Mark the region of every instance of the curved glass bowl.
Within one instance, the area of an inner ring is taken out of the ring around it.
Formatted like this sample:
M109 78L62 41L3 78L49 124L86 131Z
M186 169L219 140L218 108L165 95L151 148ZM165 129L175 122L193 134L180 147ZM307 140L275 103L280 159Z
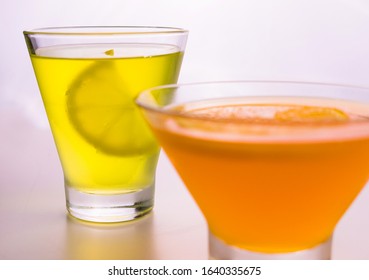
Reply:
M331 238L336 224L367 182L369 175L369 89L365 88L314 83L255 81L234 81L162 86L143 91L136 100L160 144L168 156L203 213L209 226L210 253L213 258L224 259L330 259Z

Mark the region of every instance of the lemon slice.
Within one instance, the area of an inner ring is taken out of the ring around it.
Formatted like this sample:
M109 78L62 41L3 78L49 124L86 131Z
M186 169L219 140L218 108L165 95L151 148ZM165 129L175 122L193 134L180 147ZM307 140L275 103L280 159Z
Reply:
M323 107L307 106L294 106L294 107L280 111L275 113L274 118L279 121L302 122L340 122L349 120L349 116L342 111L338 109L334 108Z
M104 60L96 62L79 75L73 82L67 92L67 105L69 118L75 129L91 144L98 150L108 154L123 155L139 155L150 151L157 150L157 144L134 102L134 96L127 83L124 82L124 78L119 73L115 64L114 60Z

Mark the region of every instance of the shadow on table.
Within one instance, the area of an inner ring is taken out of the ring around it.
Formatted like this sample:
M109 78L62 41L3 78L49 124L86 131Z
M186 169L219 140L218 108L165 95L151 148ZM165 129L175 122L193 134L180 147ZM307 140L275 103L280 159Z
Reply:
M149 259L153 259L155 254L152 237L153 217L152 213L146 216L130 222L105 224L91 223L78 220L70 216L67 216L66 237L66 259L95 259L99 260L108 259L124 259L128 260Z

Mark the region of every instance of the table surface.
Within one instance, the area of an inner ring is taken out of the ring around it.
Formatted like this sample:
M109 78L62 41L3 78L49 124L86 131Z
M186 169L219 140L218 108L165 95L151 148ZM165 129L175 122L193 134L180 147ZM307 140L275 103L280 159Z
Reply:
M62 172L50 130L37 128L20 110L4 107L0 109L0 128L1 134L0 157L0 259L133 259L157 259L161 260L178 259L208 259L207 228L204 218L165 155L161 154L157 169L155 208L151 214L134 222L102 225L78 221L66 214ZM337 226L333 241L333 259L369 259L369 187L366 187L355 201Z

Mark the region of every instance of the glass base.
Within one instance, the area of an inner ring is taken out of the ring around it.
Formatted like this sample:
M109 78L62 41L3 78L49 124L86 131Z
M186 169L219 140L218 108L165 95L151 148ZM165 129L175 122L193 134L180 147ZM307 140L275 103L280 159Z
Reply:
M132 192L124 194L106 195L102 195L86 193L81 192L71 187L67 186L65 188L67 209L70 214L76 218L86 221L108 223L129 221L147 214L152 210L154 201L154 185L152 185L136 192Z
M210 258L213 259L226 260L224 259L243 260L319 260L330 259L331 257L332 238L331 237L326 241L312 248L295 252L283 253L263 253L250 251L243 249L238 248L227 244L209 232L209 248Z

